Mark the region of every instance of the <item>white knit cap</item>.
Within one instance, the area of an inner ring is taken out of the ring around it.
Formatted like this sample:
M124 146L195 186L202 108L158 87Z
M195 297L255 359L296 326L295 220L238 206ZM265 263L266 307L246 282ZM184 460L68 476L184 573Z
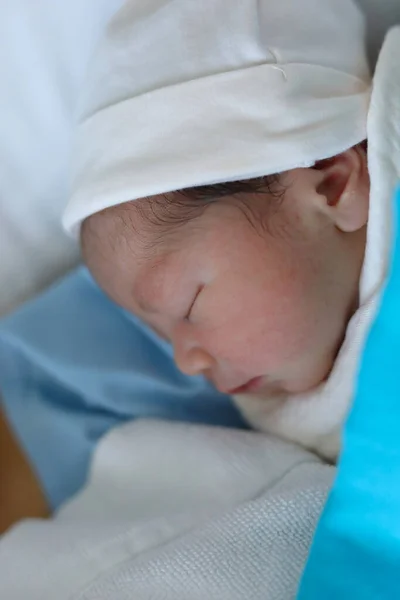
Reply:
M79 126L76 154L76 173L72 196L64 216L64 226L70 233L77 234L81 223L86 217L105 208L139 198L189 187L274 174L293 168L312 166L316 161L338 154L366 138L366 122L370 93L370 79L365 52L364 18L351 0L128 0L109 26L92 64L84 100L84 115Z

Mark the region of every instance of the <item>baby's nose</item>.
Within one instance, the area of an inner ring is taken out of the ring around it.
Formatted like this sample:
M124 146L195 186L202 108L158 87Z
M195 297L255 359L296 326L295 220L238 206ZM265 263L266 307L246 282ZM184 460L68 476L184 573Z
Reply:
M184 350L175 347L175 361L180 371L187 375L191 376L203 374L211 370L214 361L211 355L206 351L198 347L194 347Z

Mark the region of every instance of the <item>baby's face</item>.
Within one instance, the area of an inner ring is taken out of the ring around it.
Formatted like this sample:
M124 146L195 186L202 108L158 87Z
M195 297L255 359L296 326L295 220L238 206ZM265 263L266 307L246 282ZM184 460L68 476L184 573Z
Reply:
M204 374L222 392L233 394L244 393L271 394L304 392L312 388L327 378L344 336L347 324L358 303L358 284L365 245L365 227L345 233L321 210L309 209L308 170L291 171L291 183L281 204L273 212L265 195L254 197L254 220L265 220L265 226L257 225L236 205L223 202L212 205L199 217L179 227L159 244L153 246L154 237L146 221L145 210L136 211L133 204L129 218L131 230L126 232L99 264L89 258L88 262L99 282L114 300L143 319L173 344L177 366L188 375Z

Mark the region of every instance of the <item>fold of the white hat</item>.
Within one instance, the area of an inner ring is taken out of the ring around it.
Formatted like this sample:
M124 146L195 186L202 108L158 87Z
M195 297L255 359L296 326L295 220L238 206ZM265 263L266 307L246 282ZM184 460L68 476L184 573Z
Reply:
M75 176L71 198L64 215L64 227L76 235L83 220L90 215L109 207L135 199L195 186L274 174L298 167L306 167L339 153L365 139L370 90L370 79L365 52L365 25L362 15L351 0L176 0L128 0L110 24L93 60L83 100L83 114L78 129L75 157Z

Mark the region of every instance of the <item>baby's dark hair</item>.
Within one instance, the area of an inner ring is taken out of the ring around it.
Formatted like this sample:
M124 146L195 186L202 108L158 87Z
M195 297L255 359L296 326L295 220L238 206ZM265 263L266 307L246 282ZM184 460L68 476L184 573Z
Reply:
M277 175L244 180L206 185L180 190L171 194L164 194L151 198L146 207L151 209L145 215L151 224L160 228L183 225L198 217L211 205L222 200L247 209L245 212L248 217L252 209L251 196L255 194L267 194L275 199L281 199L284 194L284 190Z
M81 245L84 258L88 262L88 255L95 251L105 256L104 241L108 242L108 248L114 249L119 240L128 238L133 229L148 250L160 245L168 236L179 228L200 217L208 207L219 202L237 206L254 226L267 225L262 223L256 207L255 196L265 195L269 210L265 211L265 204L262 212L264 216L277 208L285 193L285 189L278 174L244 180L193 187L124 203L104 210L89 217L83 222L81 230ZM140 217L140 231L136 226L138 213ZM151 232L150 236L142 234Z

